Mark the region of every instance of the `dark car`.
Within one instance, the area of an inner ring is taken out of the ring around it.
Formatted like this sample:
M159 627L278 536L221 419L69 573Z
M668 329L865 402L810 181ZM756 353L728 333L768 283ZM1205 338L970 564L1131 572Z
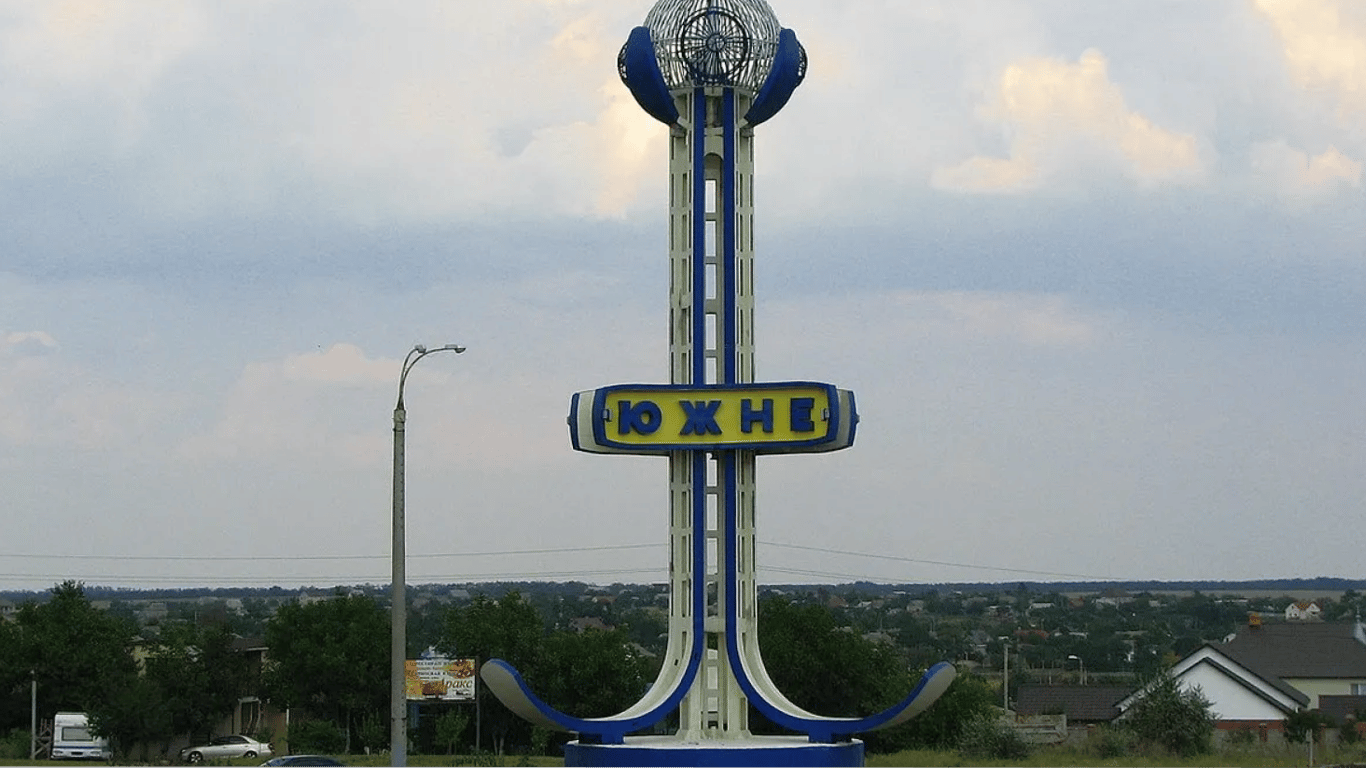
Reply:
M331 757L320 755L292 755L274 758L261 764L263 766L342 766L346 764Z

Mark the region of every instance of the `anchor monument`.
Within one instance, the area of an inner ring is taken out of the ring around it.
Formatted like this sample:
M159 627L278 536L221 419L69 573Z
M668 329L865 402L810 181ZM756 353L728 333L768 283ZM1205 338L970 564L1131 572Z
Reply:
M808 59L793 30L782 28L766 0L659 0L628 38L617 59L620 77L644 111L669 126L670 384L617 384L572 395L569 422L573 448L587 452L666 456L669 464L669 629L663 665L653 685L638 703L610 717L582 718L558 711L540 700L512 666L495 658L484 665L480 676L503 703L530 723L579 735L566 746L566 765L863 765L863 745L856 735L902 723L923 711L942 694L956 674L950 663L935 664L901 702L875 715L858 718L820 716L796 706L779 691L764 668L759 641L756 572L756 459L758 455L841 450L852 445L858 420L853 392L812 381L758 382L755 370L754 309L754 128L779 112L805 77ZM747 723L751 706L774 724L802 736L753 736ZM627 736L654 726L677 710L678 732L668 736Z

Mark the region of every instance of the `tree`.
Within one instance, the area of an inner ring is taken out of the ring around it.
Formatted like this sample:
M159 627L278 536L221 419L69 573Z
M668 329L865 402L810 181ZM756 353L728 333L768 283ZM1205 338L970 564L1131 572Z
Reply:
M0 620L0 734L8 733L12 728L27 727L28 719L30 674L23 658L21 643L22 637L17 623Z
M97 705L90 707L89 713L92 730L110 739L111 750L120 762L129 759L135 745L142 745L141 761L148 762L151 745L159 742L164 746L160 751L164 755L168 748L170 738L175 733L170 712L164 693L155 681L140 676L132 679L124 686L110 691L108 697Z
M71 580L53 587L50 599L42 604L30 602L20 606L17 617L19 647L18 660L21 670L32 670L38 682L39 707L45 718L61 710L97 712L113 692L129 687L137 677L137 667L131 653L136 637L136 625L96 609L85 595L83 585Z
M873 714L903 698L914 687L915 679L892 646L873 642L838 626L829 610L820 605L797 604L781 597L760 601L759 634L765 666L778 689L796 705L823 715L851 717Z
M157 642L149 648L145 668L147 678L158 686L164 698L173 733L188 734L195 740L209 738L215 724L233 711L240 696L247 691L248 667L245 657L233 648L233 635L226 624L216 623L206 627L185 623L164 624Z
M766 668L778 689L798 706L823 715L852 717L873 714L901 700L913 689L920 675L893 646L870 641L837 625L831 613L821 605L798 605L784 599L767 599L760 603L760 638ZM950 749L958 746L962 729L975 718L993 713L994 690L982 679L960 675L942 697L923 714L894 729L864 735L869 751L889 752L915 745Z
M1286 740L1293 743L1305 743L1312 737L1315 742L1319 741L1320 735L1323 729L1337 725L1331 717L1317 710L1302 709L1288 715L1284 721L1284 732Z
M456 754L462 737L470 722L470 715L462 708L456 707L448 710L437 717L435 725L435 740L436 744L443 754Z
M513 665L525 678L539 696L552 706L580 717L597 717L615 714L638 702L647 690L657 665L644 657L625 630L589 630L581 633L571 630L547 633L539 612L517 592L511 592L496 601L480 595L468 606L448 611L438 649L450 656L474 657L482 661L497 657ZM536 749L536 736L529 725L500 705L484 699L484 722L493 735L497 751L501 752L508 741ZM479 695L486 696L486 688L479 686Z
M467 607L451 609L447 612L437 649L452 657L474 657L481 663L493 658L500 658L511 664L532 683L540 677L545 627L535 608L514 590L496 601L480 594ZM485 726L493 738L496 751L501 753L507 741L530 742L530 726L498 703L487 691L486 686L478 686L477 691L485 718Z
M352 733L367 715L377 716L388 707L390 634L388 614L367 596L339 596L306 605L295 603L283 605L266 627L265 639L271 653L263 678L268 698L282 706L300 708L338 724L347 734L347 752L352 750ZM383 747L383 743L361 745L374 748Z
M1124 725L1142 741L1159 746L1173 754L1187 757L1211 753L1213 749L1212 738L1215 722L1210 703L1198 687L1186 687L1169 671L1163 671L1140 688L1141 698L1122 715Z
M526 673L535 669L540 661L545 630L543 622L535 608L518 592L512 591L496 601L480 594L465 608L454 608L447 613L437 648L450 656L473 657L483 660L501 658Z
M650 662L629 641L626 633L621 630L607 631L590 629L581 633L572 631L557 632L547 636L545 640L542 666L538 671L538 690L553 706L582 717L600 717L616 714L640 700L646 692L658 665Z
M888 744L884 750L910 748L953 749L961 746L972 723L995 717L997 711L995 705L998 695L993 686L981 677L966 673L960 673L940 698L925 711L888 736L896 736L896 741ZM875 732L870 738L881 735Z

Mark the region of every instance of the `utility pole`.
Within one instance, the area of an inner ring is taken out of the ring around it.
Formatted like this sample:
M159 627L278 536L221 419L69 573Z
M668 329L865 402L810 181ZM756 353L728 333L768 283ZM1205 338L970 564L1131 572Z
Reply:
M1004 661L1003 670L1003 709L1009 711L1009 696L1008 692L1009 680L1009 646L1003 643L1003 657Z
M37 693L36 670L31 670L31 720L30 743L30 760L36 760L37 750Z

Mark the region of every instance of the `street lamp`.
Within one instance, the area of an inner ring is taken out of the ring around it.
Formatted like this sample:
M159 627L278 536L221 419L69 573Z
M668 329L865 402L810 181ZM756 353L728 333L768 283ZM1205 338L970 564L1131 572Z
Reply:
M1080 685L1085 686L1087 681L1084 661L1078 655L1070 655L1066 658L1069 660L1075 660L1079 663L1080 679Z
M391 763L395 766L406 766L407 748L407 708L405 678L406 644L406 580L404 466L404 443L406 415L403 398L407 376L416 363L427 355L447 351L462 353L466 349L453 343L432 349L417 344L404 359L398 386L398 394L393 416L393 431L394 439L393 456L391 630Z

